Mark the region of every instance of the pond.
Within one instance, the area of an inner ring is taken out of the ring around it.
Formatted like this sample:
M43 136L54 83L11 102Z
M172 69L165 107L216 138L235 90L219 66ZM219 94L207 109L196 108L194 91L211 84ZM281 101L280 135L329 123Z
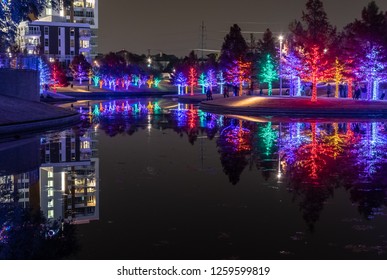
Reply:
M52 131L12 141L4 141L0 146L0 172L2 186L12 185L19 190L17 206L10 208L6 198L2 202L0 244L0 258L134 259L387 259L387 239L386 207L387 187L387 137L386 124L379 120L342 120L223 116L204 112L192 104L179 104L171 100L158 100L159 111L154 108L155 100L149 99L128 100L129 107L125 108L126 100L92 102L92 110L102 108L96 116L85 117L81 125L62 131ZM44 216L51 221L58 221L59 226L50 225L38 246L32 242L28 231L9 218L18 206L24 208L41 209ZM41 250L39 254L26 254L20 244L20 239L24 240L25 250ZM61 248L56 255L50 254L49 248ZM64 224L71 226L70 230L63 230Z

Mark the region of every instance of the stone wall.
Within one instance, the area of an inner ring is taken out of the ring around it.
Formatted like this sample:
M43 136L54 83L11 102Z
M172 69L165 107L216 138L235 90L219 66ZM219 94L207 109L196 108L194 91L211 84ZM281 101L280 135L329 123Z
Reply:
M17 98L32 101L40 101L39 88L39 72L34 70L14 69L0 69L0 95L3 95Z

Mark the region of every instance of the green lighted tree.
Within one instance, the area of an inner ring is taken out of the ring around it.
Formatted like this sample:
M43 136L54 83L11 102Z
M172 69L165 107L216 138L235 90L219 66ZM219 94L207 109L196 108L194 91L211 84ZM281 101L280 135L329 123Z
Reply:
M272 95L272 82L278 79L277 67L276 66L270 54L267 54L266 59L262 61L261 67L260 68L261 70L259 75L260 81L264 83L268 83L268 96Z

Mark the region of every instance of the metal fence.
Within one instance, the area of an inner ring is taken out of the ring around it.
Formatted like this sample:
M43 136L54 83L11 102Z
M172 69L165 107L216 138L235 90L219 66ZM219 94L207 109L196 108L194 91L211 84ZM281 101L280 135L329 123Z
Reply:
M28 55L20 55L4 54L0 54L0 68L15 69L22 69L39 70L39 58L38 56Z

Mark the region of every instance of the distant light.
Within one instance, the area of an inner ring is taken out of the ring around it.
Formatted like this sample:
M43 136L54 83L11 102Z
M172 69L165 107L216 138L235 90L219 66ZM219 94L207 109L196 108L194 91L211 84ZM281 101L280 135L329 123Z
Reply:
M282 42L284 38L283 35L279 35L279 40Z

